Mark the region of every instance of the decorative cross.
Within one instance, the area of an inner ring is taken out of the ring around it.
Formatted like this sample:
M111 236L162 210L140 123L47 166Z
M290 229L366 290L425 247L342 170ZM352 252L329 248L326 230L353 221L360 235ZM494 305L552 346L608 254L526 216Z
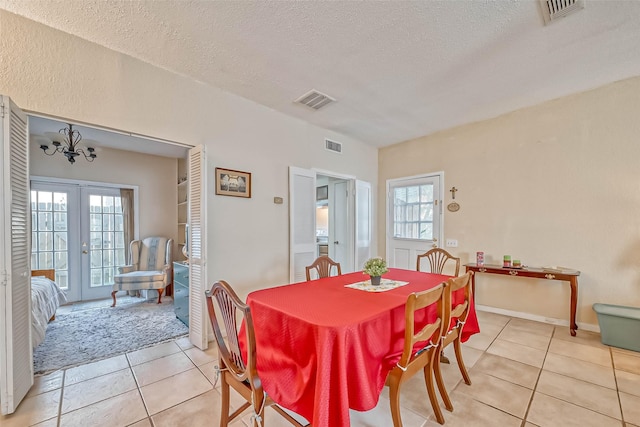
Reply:
M455 193L459 190L454 187L453 187L449 190L452 194L452 199L455 200Z

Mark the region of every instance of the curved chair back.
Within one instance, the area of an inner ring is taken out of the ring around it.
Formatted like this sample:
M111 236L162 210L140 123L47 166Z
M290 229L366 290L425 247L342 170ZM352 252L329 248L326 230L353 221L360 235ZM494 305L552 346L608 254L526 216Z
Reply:
M316 278L322 278L331 276L332 269L335 268L337 275L341 275L341 268L340 263L334 261L327 256L320 256L309 266L306 267L306 280L309 281L311 280L311 271L315 270L318 277Z
M449 344L453 343L457 362L461 373L466 384L471 386L471 380L463 360L461 349L461 336L463 328L469 314L473 298L472 291L472 280L473 272L470 271L462 276L449 279L445 284L444 300L445 310L445 324L448 328L443 328L439 352L441 355L443 351ZM453 411L453 406L444 384L439 363L434 366L434 372L437 384L445 406L449 411ZM464 298L454 305L453 300L453 296L455 292L463 292Z
M460 258L454 257L448 252L440 248L434 248L423 254L417 256L416 270L421 271L422 258L426 258L428 260L430 267L430 273L442 274L446 263L452 259L455 263L455 271L454 276L458 276L460 268Z
M218 348L222 399L221 400L222 408L220 426L227 427L231 421L237 418L247 409L253 407L252 424L255 427L261 426L265 407L271 407L292 424L297 427L304 426L277 405L264 392L256 367L256 345L254 325L249 306L241 301L228 283L224 281L219 281L214 284L211 289L205 293L207 302L208 313ZM230 415L230 387L237 391L246 401ZM246 353L246 359L243 359L238 336L244 326Z
M390 403L394 427L402 427L399 399L400 386L418 371L423 371L430 401L437 420L441 425L445 422L436 397L432 373L434 364L438 362L437 355L439 355L439 341L445 327L446 310L444 284L426 291L409 295L405 307L405 325L404 348L400 360L390 372L387 381L390 387ZM415 329L415 313L433 304L437 304L437 317L417 331ZM415 345L422 342L423 347L415 351Z

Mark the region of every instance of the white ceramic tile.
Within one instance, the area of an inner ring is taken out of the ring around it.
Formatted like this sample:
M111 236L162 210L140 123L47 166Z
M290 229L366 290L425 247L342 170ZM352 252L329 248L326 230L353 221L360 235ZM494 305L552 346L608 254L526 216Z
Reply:
M127 357L132 366L147 362L155 359L179 352L181 351L181 348L177 345L175 341L171 341L165 343L127 353Z
M211 384L218 388L220 387L220 381L219 377L220 375L218 369L218 361L212 362L202 365L198 367L207 378Z
M212 389L212 385L207 379L197 368L189 370L140 388L143 397L150 415L154 415L173 406L186 401L207 391Z
M616 390L616 383L612 368L588 362L573 358L552 353L548 353L546 357L543 369L549 371L592 383Z
M523 319L516 318L512 318L505 327L505 329L509 329L518 330L525 332L529 332L545 336L546 337L552 337L555 328L554 325Z
M540 393L535 393L531 405L528 415L527 420L537 426L544 427L556 427L560 426L565 427L620 427L621 423L619 420L612 418L571 403Z
M553 338L559 339L573 343L576 343L593 346L599 348L608 349L609 347L601 343L601 335L598 333L588 331L578 330L575 337L571 335L568 327L564 326L556 326Z
M209 346L207 350L203 351L195 347L185 350L184 353L198 366L206 364L212 362L218 361L218 357L217 346L214 344Z
M184 337L179 338L175 341L178 346L183 350L185 350L194 347L190 340L188 336Z
M170 355L149 361L132 367L134 373L139 386L141 387L196 367L187 356L183 352L179 352Z
M46 375L36 376L34 378L34 384L29 391L27 396L31 396L45 392L57 389L62 387L63 377L63 370L59 370L52 373Z
M622 419L616 391L600 386L555 373L543 370L537 385L536 392L542 393L574 404L616 419Z
M502 357L493 355L488 353L484 353L480 360L474 366L470 373L473 382L473 375L478 372L493 376L530 389L534 388L540 372L539 368Z
M58 425L58 418L56 417L50 419L34 425L33 427L57 427ZM1 422L0 425L2 425Z
M491 406L478 401L458 392L454 392L451 397L454 408L454 412L449 412L443 409L443 414L445 418L445 427L520 427L522 420L504 412ZM430 418L434 423L436 419Z
M152 427L152 424L149 418L145 418L145 419L139 421L133 424L131 424L127 427Z
M110 398L62 415L60 418L60 427L76 427L80 426L103 427L116 427L127 426L148 417L138 390L137 389Z
M493 343L487 350L488 353L503 357L533 366L538 368L542 367L546 351L541 350L504 340L496 339Z
M640 396L640 375L631 373L629 372L616 370L615 372L616 380L618 385L618 389L623 392L634 395Z
M548 348L551 337L551 335L545 335L515 327L513 327L509 323L498 336L499 339L505 340L541 350L546 351Z
M633 395L622 392L619 393L621 406L625 421L633 424L640 425L640 396Z
M594 347L594 346L577 343L559 339L554 337L551 341L549 352L552 353L570 357L597 364L607 367L612 367L612 361L609 349Z
M64 392L61 413L66 413L132 390L138 389L130 369L125 369L64 387Z
M64 376L64 384L65 386L83 381L103 375L115 372L120 370L129 368L128 362L124 354L111 358L71 368L66 370Z
M518 418L523 418L525 414L532 394L532 390L492 376L479 372L474 375L472 385L468 387L461 383L456 387L455 392L459 394L461 393L481 402L510 414Z
M640 357L638 357L633 354L617 351L612 351L612 355L615 367L616 370L621 370L640 375Z
M0 427L22 427L29 426L57 417L61 393L61 389L58 389L25 398L20 404L17 409L13 414L6 416L0 416Z

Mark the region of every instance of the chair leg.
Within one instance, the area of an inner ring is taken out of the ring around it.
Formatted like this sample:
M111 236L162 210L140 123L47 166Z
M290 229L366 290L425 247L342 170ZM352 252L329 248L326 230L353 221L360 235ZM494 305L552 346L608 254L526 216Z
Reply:
M445 420L439 405L435 392L435 388L434 388L432 371L437 364L439 364L439 351L434 351L431 357L431 363L424 368L423 373L424 371L425 382L430 402L432 406L434 413L439 424L444 424ZM440 388L441 377L439 382L437 383Z
M221 414L220 427L227 427L229 422L230 400L230 390L229 385L223 377L224 373L221 373L221 393L222 397L221 402Z
M400 380L396 377L391 377L389 383L389 395L390 405L393 423L393 427L402 427L403 425L401 420L400 407Z
M453 411L453 406L445 386L444 383L438 358L438 355L434 359L433 367L434 375L436 380L437 386L444 403L447 410ZM439 353L442 354L442 352L440 349Z
M471 381L462 357L460 341L460 336L454 340L454 346L457 362L464 380L467 385L471 385Z
M116 296L117 291L113 291L111 294L113 301L113 303L111 307L115 307L116 305L116 298L115 294Z
M158 300L157 304L161 304L161 298L164 291L164 289L160 288L162 289L158 289Z

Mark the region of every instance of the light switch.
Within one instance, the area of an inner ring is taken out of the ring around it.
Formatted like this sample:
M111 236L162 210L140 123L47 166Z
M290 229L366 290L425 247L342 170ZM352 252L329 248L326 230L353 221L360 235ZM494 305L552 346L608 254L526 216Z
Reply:
M458 241L455 239L446 239L446 246L449 247L458 247Z

